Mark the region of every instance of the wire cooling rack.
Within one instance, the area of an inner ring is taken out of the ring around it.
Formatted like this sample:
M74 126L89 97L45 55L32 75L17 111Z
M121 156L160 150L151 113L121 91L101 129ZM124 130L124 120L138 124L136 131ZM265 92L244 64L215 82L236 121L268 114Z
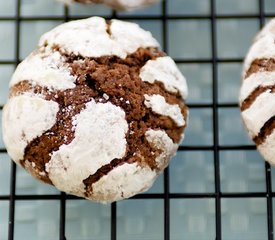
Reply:
M79 199L59 192L52 187L37 182L9 160L0 137L0 240L38 239L43 240L117 240L147 239L152 240L239 240L274 240L273 202L275 181L274 170L264 162L248 139L241 123L237 100L240 82L241 63L253 37L263 24L275 14L275 4L273 0L167 0L148 9L132 13L116 13L101 7L64 6L52 0L14 0L0 2L0 74L0 117L7 94L8 82L15 66L34 48L40 34L65 21L99 15L108 18L117 18L136 22L152 32L162 45L163 49L174 58L187 77L190 92L188 103L190 110L190 119L184 142L169 167L149 192L136 196L131 199L108 205L102 205Z

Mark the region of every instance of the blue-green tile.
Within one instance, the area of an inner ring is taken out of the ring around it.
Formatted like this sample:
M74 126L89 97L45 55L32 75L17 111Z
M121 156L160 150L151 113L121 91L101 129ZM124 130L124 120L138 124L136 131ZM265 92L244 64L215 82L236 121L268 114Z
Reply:
M0 168L0 195L9 195L10 191L10 177L11 165L11 161L8 155L4 153L0 153L0 163L1 161Z
M257 151L247 151L242 150L238 151L220 151L220 168L221 190L223 192L265 192L266 190L265 169L265 165L263 159Z
M117 236L119 240L140 240L145 239L156 240L160 240L164 239L163 233L164 221L164 206L162 200L152 200L149 199L145 200L127 200L118 202L117 207Z
M225 240L264 240L268 239L267 235L266 198L246 198L244 199L222 199L221 205L222 207L222 239Z
M193 1L187 0L169 0L168 2L167 0L168 10L168 14L187 15L196 14L196 15L200 14L205 15L210 13L210 1L208 0L191 0Z
M60 202L51 200L49 201L17 201L15 205L15 220L14 239L17 240L27 239L30 240L55 240L59 238L59 210Z
M169 169L170 171L170 191L173 193L197 193L214 192L214 168L213 151L191 151L179 151L175 157L171 160Z
M241 78L242 64L240 63L222 63L218 65L218 99L219 103L238 103L240 89L241 83Z
M170 240L211 240L215 239L215 203L214 199L172 199L170 203Z
M247 53L249 48L252 43L252 41L259 29L259 21L252 19L227 19L225 20L217 20L217 43L218 57L223 58L243 58Z
M69 15L72 16L110 16L112 11L111 10L111 9L101 4L93 5L74 4L73 4L69 6Z
M209 64L178 64L178 66L182 73L185 77L188 85L188 94L187 103L211 103L212 101L212 66Z
M8 96L9 83L13 72L14 70L14 66L12 65L0 65L0 72L1 76L0 85L0 105L4 105L6 103Z
M20 166L17 166L16 175L16 194L20 195L33 194L41 195L42 194L59 194L60 192L54 187L52 185L46 184L38 180L33 177L24 169Z
M11 21L0 21L0 32L3 34L0 34L0 43L1 41L0 50L0 60L14 60L15 56L15 22Z
M189 109L189 119L187 123L187 126L185 130L185 137L181 145L185 145L189 146L192 145L199 146L203 146L207 145L208 146L212 146L213 144L213 126L212 128L213 122L212 124L213 118L212 109L204 108L193 108Z
M110 220L111 209L109 204L107 205L92 202L85 200L75 200L71 201L66 201L66 236L67 240L110 240L110 235L111 218Z
M9 214L9 202L7 201L0 201L0 224L1 228L0 233L0 239L3 240L8 240L8 232Z
M63 8L64 10L63 4L55 0L45 0L47 1L41 0L21 0L21 15L26 16L63 16Z
M7 1L1 1L0 4L0 14L1 18L3 16L13 17L15 15L16 11L16 0L11 0Z
M229 0L231 1L225 0L216 0L216 12L219 14L257 14L259 10L259 1L257 0Z
M181 59L192 58L196 59L203 58L211 58L211 40L210 21L206 20L169 20L168 23L168 47L169 53L172 57Z
M251 145L253 144L251 140L249 138L246 130L242 121L240 112L239 108L221 108L220 107L218 117L219 115L219 143L222 145Z

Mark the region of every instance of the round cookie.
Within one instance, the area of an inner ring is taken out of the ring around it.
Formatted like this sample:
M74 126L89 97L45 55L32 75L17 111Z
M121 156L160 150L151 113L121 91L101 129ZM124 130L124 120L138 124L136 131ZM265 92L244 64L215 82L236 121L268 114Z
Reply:
M106 22L103 18L93 17L88 19L69 22L55 28L41 37L38 49L31 53L17 68L10 82L10 97L3 111L3 136L8 153L15 162L23 167L38 179L55 186L60 190L74 195L101 202L110 202L133 196L150 188L156 178L168 164L171 157L175 154L182 139L188 113L184 100L188 94L186 82L173 60L159 49L159 45L152 35L135 24L116 20Z
M275 130L274 132L275 124L275 90L274 86L275 84L275 47L274 43L275 39L275 18L265 26L257 36L246 57L243 70L243 80L240 92L240 98L239 98L241 113L244 122L248 131L249 135L266 161L272 164L275 164Z
M159 1L160 0L58 0L67 4L75 3L90 4L104 4L112 8L113 9L121 11L133 11L142 8L146 7Z

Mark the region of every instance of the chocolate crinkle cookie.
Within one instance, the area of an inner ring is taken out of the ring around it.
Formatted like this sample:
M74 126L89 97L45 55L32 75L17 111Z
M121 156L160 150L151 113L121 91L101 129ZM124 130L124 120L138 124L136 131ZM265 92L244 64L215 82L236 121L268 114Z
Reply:
M75 3L88 4L104 4L112 8L113 9L121 11L131 11L146 7L150 5L160 1L161 0L58 0L67 4Z
M257 146L258 149L266 161L275 165L275 86L275 26L275 19L274 19L268 23L257 36L252 46L249 51L244 63L243 80L240 93L240 106L243 119L249 134Z
M157 177L168 164L169 160L176 152L179 144L183 138L183 131L186 126L188 111L184 101L187 94L186 82L173 60L159 49L159 45L149 32L142 29L137 24L114 20L107 22L102 18L94 17L88 19L69 22L55 28L41 37L38 49L31 53L17 68L10 82L10 97L3 111L3 134L6 147L11 158L38 179L53 185L60 190L74 195L101 202L110 202L126 198L149 189Z

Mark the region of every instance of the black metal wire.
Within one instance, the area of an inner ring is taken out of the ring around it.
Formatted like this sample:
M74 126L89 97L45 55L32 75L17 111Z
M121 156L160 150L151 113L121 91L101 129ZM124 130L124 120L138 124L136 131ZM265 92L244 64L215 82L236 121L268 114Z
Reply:
M66 228L65 230L66 223L65 225L66 221L66 194L62 192L60 195L60 221L59 236L60 240L66 240L65 234L66 236Z
M117 203L115 202L111 204L111 240L116 240L117 238Z
M272 189L271 170L270 166L266 161L265 166L266 186L267 195L266 193L267 204L267 220L268 240L272 240L274 239L273 234L273 212L272 193ZM259 26L261 29L264 25L264 19L265 21L264 12L264 0L259 0Z
M219 142L219 133L218 110L217 106L218 102L218 88L217 65L217 49L216 26L216 4L215 0L211 0L211 30L212 64L212 90L213 112L213 133L214 155L214 160L215 182L215 194L216 192L215 201L215 210L216 236L216 240L222 240L222 234L221 201L220 178L220 169L219 148L218 150Z
M164 239L166 240L170 240L170 208L169 187L170 183L169 178L169 167L167 167L164 172ZM163 50L166 52L168 52L168 42L167 31L168 33L167 24L167 1L163 0L162 3L162 14L161 18L162 22L162 34Z
M9 217L8 238L9 240L13 240L14 238L14 228L15 210L15 197L16 179L16 167L15 163L12 163L11 165L10 190L10 195L8 196L9 202Z
M211 20L211 15L205 14L207 15L185 14L180 15L178 14L169 14L171 15L166 14L167 21L168 20L195 20L193 19L200 20ZM255 19L260 18L260 14L215 14L215 18L219 20L222 19ZM21 16L19 17L20 21L46 21L50 20L57 21L64 21L64 17L62 16L54 16L50 15L46 16L38 16L32 15L34 16ZM162 15L140 15L142 16L135 15L131 16L129 15L125 16L119 15L119 17L116 13L115 17L116 18L118 18L122 20L159 20L164 16ZM70 20L74 20L87 18L91 15L87 15L83 14L84 15L74 15L70 16ZM6 17L0 16L0 21L13 21L15 17ZM275 12L273 13L264 13L264 17L269 18L274 17L275 13ZM109 19L114 18L113 14L110 15L100 15L103 17L107 19Z
M267 196L266 190L262 192L229 192L216 194L215 192L201 193L169 193L168 196L169 200L174 199L191 199L206 198L215 199L218 195L221 199L224 198L266 198ZM35 195L37 194L25 195L14 195L14 200L19 201L34 200L32 201L46 200L44 201L59 200L65 199L68 200L81 200L83 199L75 196L68 195L64 198L59 194L55 194L51 195L45 194ZM163 193L147 193L145 194L140 194L133 197L128 200L145 199L159 199L163 200L167 195ZM113 218L114 223L115 222L112 226L114 233L110 235L116 234L116 218L117 204L113 203L111 205L111 222ZM1 195L0 200L10 200L10 195ZM271 192L269 196L273 199L275 196L275 192Z
M15 210L15 204L16 176L16 164L13 162L11 165L10 184L10 190L9 209L9 223L8 236L8 240L13 240L14 238L14 230ZM19 62L20 42L20 20L21 0L16 0L16 9L15 24L16 22L15 35L16 39L15 40L15 64L17 65Z

